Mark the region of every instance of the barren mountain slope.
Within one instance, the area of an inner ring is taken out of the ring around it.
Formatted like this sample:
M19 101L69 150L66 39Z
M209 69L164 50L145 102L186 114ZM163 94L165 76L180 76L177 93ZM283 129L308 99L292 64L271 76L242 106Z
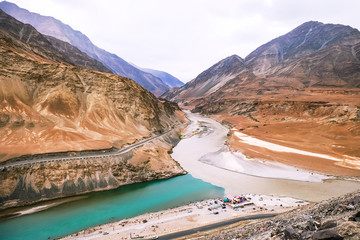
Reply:
M93 44L89 38L82 33L71 28L71 27L52 17L45 16L35 13L30 12L17 6L17 5L4 1L0 3L0 8L8 14L14 17L24 23L30 24L36 28L40 33L45 34L69 43L96 60L102 63L114 73L132 79L145 88L158 96L170 89L161 79L147 72L142 71L133 66L118 56L112 53L106 51Z
M44 36L52 45L58 52L62 53L62 55L66 56L72 64L80 67L87 68L107 73L112 73L112 71L107 68L100 62L90 57L85 53L80 51L80 50L68 43L60 40L53 37L44 35Z
M255 75L262 77L267 77L267 82L286 81L283 85L287 86L293 81L300 85L297 87L312 87L316 86L343 87L359 87L360 69L359 53L360 33L357 29L352 28L348 26L331 24L325 24L318 22L308 22L301 25L292 31L263 45L251 53L245 58L246 66L252 69Z
M184 99L188 99L207 96L223 86L228 81L232 79L242 72L246 70L245 68L243 59L236 55L234 55L220 61L214 65L210 68L200 74L194 79L181 87L172 89L161 96L162 97L174 101L180 101Z
M87 68L99 71L111 73L112 72L108 69L101 63L91 58L87 55L71 45L67 43L57 39L47 36L40 34L35 28L28 24L24 24L15 19L4 12L0 9L0 27L3 32L10 35L16 39L32 47L31 51L35 51L35 54L41 55L43 57L56 61Z
M8 22L9 17L1 11L0 24L0 149L1 161L21 154L108 148L112 146L120 147L151 135L155 132L166 130L181 122L175 113L176 109L166 102L161 102L152 94L131 80L120 76L72 66L63 59L61 54L39 33L29 25L23 25L14 19ZM5 27L12 23L18 26Z
M224 59L214 65L180 88L165 93L162 97L176 101L189 100L208 96L218 90L230 92L231 91L247 95L257 89L259 94L269 91L276 91L280 89L287 89L302 90L309 87L331 87L356 88L360 86L360 32L356 29L347 26L321 23L317 22L308 22L301 25L292 31L261 46L247 56L244 60L235 55Z

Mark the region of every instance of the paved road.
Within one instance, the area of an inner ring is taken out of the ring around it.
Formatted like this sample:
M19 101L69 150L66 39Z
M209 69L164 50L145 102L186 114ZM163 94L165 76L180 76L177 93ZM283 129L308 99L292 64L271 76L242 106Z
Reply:
M46 162L62 161L75 160L104 157L109 156L115 156L123 154L146 143L162 136L174 130L176 128L174 128L155 136L146 139L134 144L117 151L112 152L100 153L96 153L83 156L55 157L50 157L38 159L27 160L14 162L1 165L0 164L0 168L17 166L21 165L37 163Z
M236 218L212 224L182 231L169 234L161 236L159 236L158 240L168 240L182 237L186 236L200 232L206 231L225 226L233 224L241 221L257 219L273 217L277 215L275 214L260 214L258 215L254 215Z

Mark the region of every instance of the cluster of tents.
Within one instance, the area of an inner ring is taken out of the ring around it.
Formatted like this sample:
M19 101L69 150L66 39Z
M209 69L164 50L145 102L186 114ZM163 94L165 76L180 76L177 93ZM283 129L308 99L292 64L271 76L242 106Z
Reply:
M240 196L236 197L236 196L234 197L229 197L222 199L223 204L224 203L237 204L242 203L246 201L248 201L248 200L246 197ZM249 201L250 200L251 200L250 198Z
M231 208L235 209L238 208L242 208L247 205L252 205L253 203L249 201L252 198L248 198L241 196L237 196L239 197L234 196L236 197L228 197L221 200L223 203L224 204L229 204Z
M211 211L216 209L221 208L225 209L227 205L234 209L238 208L242 208L245 206L255 204L251 202L250 203L251 198L247 198L243 196L229 196L227 197L222 199L214 200L214 202L210 202L208 205L208 210ZM204 207L200 204L196 204L199 209L203 208Z

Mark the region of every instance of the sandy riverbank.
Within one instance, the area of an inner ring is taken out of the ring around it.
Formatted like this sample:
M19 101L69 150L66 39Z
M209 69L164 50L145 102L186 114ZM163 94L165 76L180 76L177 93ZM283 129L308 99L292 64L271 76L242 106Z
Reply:
M63 239L80 239L84 240L97 239L130 239L130 233L132 237L141 236L148 238L153 236L157 236L213 223L237 217L263 213L279 213L287 211L306 204L306 202L286 197L278 198L279 197L251 194L246 194L245 197L250 198L249 202L255 203L254 204L233 210L229 205L224 209L219 208L211 211L208 210L209 207L214 205L214 200L206 200L171 209L158 212L144 214L136 217L94 227L87 229L66 237ZM213 213L218 211L218 215Z

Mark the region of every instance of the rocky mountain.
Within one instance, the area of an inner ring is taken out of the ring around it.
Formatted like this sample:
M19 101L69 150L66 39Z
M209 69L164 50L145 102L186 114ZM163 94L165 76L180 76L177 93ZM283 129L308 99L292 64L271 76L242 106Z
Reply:
M32 25L42 34L51 36L58 39L69 43L80 50L103 64L114 73L132 79L153 93L158 96L170 89L168 85L164 83L161 79L147 72L142 71L134 67L121 58L114 54L108 52L94 45L89 38L80 32L73 29L71 27L52 17L43 16L39 14L33 13L19 7L15 4L4 1L0 3L0 9L24 23Z
M360 50L360 32L356 29L344 25L326 24L318 22L308 22L301 25L292 31L263 45L251 53L245 58L246 66L256 75L262 77L266 77L267 81L271 81L277 84L298 88L311 87L360 87Z
M164 94L162 97L177 101L199 97L208 96L218 90L238 92L239 89L234 89L234 85L247 89L252 90L256 89L261 92L282 88L295 89L302 89L312 87L330 87L355 88L360 87L360 32L356 29L347 26L330 24L325 24L318 22L306 22L292 31L261 46L247 56L244 60L235 55L227 58L214 65L180 88L176 89Z
M220 61L210 68L203 72L194 79L189 82L182 87L170 90L169 92L165 93L162 97L170 100L183 99L198 97L206 96L214 92L226 84L230 80L239 75L242 71L246 71L243 59L236 55L234 55Z
M1 30L4 34L8 34L26 44L31 47L30 51L34 51L34 53L57 62L63 62L69 64L76 65L82 67L93 69L99 71L110 72L103 64L91 58L84 53L69 44L56 39L53 39L47 36L44 36L39 33L30 25L25 25L0 10L2 19L0 23ZM58 51L58 45L62 45L66 46L67 51Z
M73 65L73 60L53 45L54 40L44 36L35 30L32 26L22 23L0 10L0 101L0 154L1 160L24 154L31 154L49 152L72 151L117 147L121 147L158 132L164 131L181 122L175 113L176 109L173 105L163 101L159 101L154 95L130 79L116 75L79 67Z
M72 64L80 67L87 68L107 73L113 73L109 69L105 67L102 63L88 56L86 53L82 52L77 48L66 42L60 40L51 36L43 35L59 53L61 53L64 58Z
M111 73L111 71L105 67L102 63L95 60L71 45L65 42L41 34L34 28L30 25L25 25L22 23L9 16L2 11L1 12L1 24L2 30L4 30L20 41L25 42L33 48L38 50L35 54L46 54L42 56L60 62L66 62L81 67L93 69L98 71L107 72ZM64 50L59 51L60 47Z

